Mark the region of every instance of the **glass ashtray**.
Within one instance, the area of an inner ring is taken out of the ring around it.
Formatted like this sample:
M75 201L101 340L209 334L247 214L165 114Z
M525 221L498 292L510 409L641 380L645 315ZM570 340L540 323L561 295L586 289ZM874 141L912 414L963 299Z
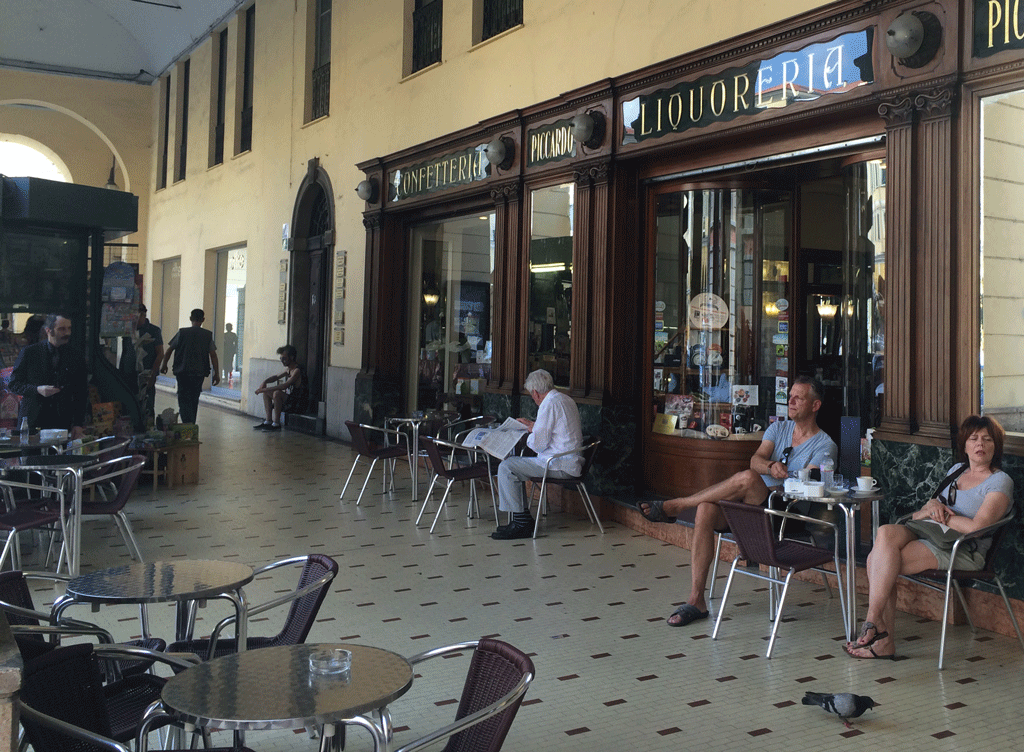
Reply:
M310 671L315 674L337 676L348 675L351 669L351 652L345 649L334 648L315 651L309 655Z

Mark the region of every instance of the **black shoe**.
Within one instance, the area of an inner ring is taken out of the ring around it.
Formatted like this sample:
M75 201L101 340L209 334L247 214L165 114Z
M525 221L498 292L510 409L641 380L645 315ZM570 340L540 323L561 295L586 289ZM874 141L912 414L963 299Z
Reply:
M283 427L279 424L271 424L269 425L264 425L263 430L268 431L279 431Z
M264 422L260 422L262 423L257 424L253 427L255 431L256 430L265 430L270 427L270 426L271 425Z
M534 525L532 522L527 524L515 524L515 523L497 528L491 535L492 539L499 540L506 540L532 538Z

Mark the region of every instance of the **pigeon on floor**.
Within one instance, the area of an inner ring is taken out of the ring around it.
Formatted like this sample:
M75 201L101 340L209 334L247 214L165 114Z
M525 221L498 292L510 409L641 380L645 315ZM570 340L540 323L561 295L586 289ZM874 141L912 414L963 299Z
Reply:
M876 704L871 697L847 693L839 693L833 694L806 692L801 704L819 706L827 712L837 715L848 729L852 727L848 719L860 717L866 710L874 708Z

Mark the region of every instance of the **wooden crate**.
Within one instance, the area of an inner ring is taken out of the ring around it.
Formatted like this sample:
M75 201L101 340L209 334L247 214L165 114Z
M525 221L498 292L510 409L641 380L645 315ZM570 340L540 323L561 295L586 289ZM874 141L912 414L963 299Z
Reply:
M166 447L168 457L166 475L168 487L172 488L179 485L194 485L199 483L200 442L178 444Z

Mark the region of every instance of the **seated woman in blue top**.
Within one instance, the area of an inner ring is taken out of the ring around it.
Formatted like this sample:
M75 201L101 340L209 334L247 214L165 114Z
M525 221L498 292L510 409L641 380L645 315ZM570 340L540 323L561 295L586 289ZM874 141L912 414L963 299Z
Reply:
M969 533L994 524L1002 519L1011 507L1013 495L1013 481L1001 468L1005 430L992 417L970 416L960 426L957 445L960 462L947 473L947 479L955 473L955 503L948 507L950 483L936 498L931 499L911 516L916 520L934 520L962 533ZM869 583L869 601L868 610L858 638L845 646L846 653L855 658L895 658L895 643L896 582L899 575L914 574L929 569L946 569L950 561L950 552L916 536L913 531L902 525L892 524L880 526L867 561L867 575ZM976 547L959 547L955 563L957 569L974 570L982 568L991 540L981 539Z

